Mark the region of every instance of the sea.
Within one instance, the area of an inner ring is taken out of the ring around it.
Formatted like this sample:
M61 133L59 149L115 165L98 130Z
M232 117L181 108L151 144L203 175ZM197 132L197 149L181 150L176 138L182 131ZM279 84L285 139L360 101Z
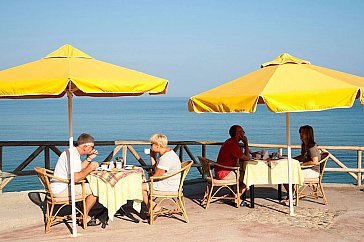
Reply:
M73 97L72 104L73 109L72 116L73 131L75 140L83 132L89 133L99 141L130 140L147 140L155 133L164 133L171 141L213 141L224 142L229 136L228 131L230 126L236 124L243 126L250 143L267 144L286 144L286 115L282 113L272 113L263 105L258 105L256 113L198 113L188 112L188 97L172 97L143 95L138 97L95 98L87 97ZM58 99L36 99L20 100L0 99L0 141L68 141L68 106L67 97ZM298 112L290 114L291 136L291 144L300 145L298 130L300 126L308 124L314 127L316 141L319 145L338 146L364 146L364 106L356 100L353 107L311 112ZM36 147L2 147L3 172L11 172L34 151ZM3 190L3 192L31 190L43 188L36 176L15 177ZM355 180L347 173L325 172L323 180L328 183L341 183L356 184ZM357 151L330 151L349 168L357 168ZM44 157L40 156L27 166L24 170L30 170L37 166L44 166ZM113 147L96 147L99 152L99 160L103 160L111 151ZM207 158L216 159L219 146L207 148ZM186 179L192 179L201 177L196 168L192 168ZM189 146L196 157L201 153L201 146ZM128 153L127 163L136 165L139 163ZM55 166L58 156L51 154L51 168ZM143 152L144 147L136 147L137 151L147 161L147 157ZM339 167L331 159L327 167ZM293 155L299 155L299 149L293 151ZM67 147L57 147L62 150Z

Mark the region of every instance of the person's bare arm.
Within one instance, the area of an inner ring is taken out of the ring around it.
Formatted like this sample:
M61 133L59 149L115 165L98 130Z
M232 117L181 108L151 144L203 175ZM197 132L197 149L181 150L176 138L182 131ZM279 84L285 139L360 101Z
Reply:
M313 165L317 165L319 161L318 162L318 158L316 155L314 158L313 156L311 161L304 162L302 165L304 166Z
M154 166L156 166L156 162L155 157L156 153L152 150L150 150L150 158L151 166L152 164L153 168L157 168Z
M158 168L155 169L155 174L154 172L153 177L163 176L165 174L165 170Z
M93 159L96 158L97 154L98 156L98 151L94 149L91 152L81 164L81 168L82 170L86 168Z
M90 173L98 168L98 162L88 162L89 164L83 169L79 172L75 172L74 174L74 178L75 182L78 182L84 179Z
M243 136L242 139L242 141L244 145L244 150L243 154L240 158L240 160L246 161L250 159L250 152L249 147L248 140L246 136Z

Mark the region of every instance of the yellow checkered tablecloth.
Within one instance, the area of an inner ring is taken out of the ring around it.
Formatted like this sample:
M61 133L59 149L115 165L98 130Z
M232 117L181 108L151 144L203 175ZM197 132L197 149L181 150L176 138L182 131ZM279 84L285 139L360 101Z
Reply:
M109 176L114 178L108 180L106 174L101 174L97 175L94 173L89 174L87 177L91 190L94 195L98 197L99 201L102 205L108 209L108 215L110 220L112 221L115 214L121 206L127 203L127 200L133 200L133 207L136 211L140 212L141 207L141 203L143 199L142 195L142 191L143 173L140 172L140 170L123 170L120 172L116 172ZM117 177L119 179L116 181ZM111 184L116 183L113 185Z

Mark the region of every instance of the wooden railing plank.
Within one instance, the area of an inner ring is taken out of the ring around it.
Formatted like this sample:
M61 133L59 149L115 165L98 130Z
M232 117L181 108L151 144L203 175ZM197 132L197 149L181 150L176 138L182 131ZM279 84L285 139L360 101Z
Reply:
M14 177L19 176L34 175L34 171L23 171L35 158L41 154L43 149L45 150L44 155L44 166L49 168L50 164L50 149L59 156L62 152L56 147L68 147L68 141L0 141L0 193L2 192L2 188L11 181ZM364 146L319 146L319 148L328 151L340 150L343 151L356 151L357 161L356 159L357 168L349 168L330 152L330 161L338 165L338 168L326 168L326 172L345 172L347 173L357 180L357 185L360 186L364 177L362 174L364 171L361 164L362 160L362 150L364 150ZM28 157L11 173L2 171L4 162L3 157L4 147L16 147L18 146L24 147L27 146L34 146L38 148ZM129 150L136 160L140 163L142 167L148 168L149 167L137 152L134 146L137 145L143 146L150 145L150 141L140 140L121 140L116 141L96 141L95 146L112 146L115 148L110 153L106 159L111 160L120 149L124 148L123 156L126 155L127 150ZM182 161L184 150L194 162L193 167L196 167L201 174L201 166L196 158L197 154L194 154L190 149L190 145L201 146L201 156L207 156L207 146L221 146L224 142L208 141L170 141L168 145L175 146L173 150L177 153ZM278 149L279 153L283 153L283 149L287 148L286 144L257 144L251 143L250 148ZM300 145L292 145L292 149L300 149Z
M15 167L14 172L16 172L21 171L35 159L46 147L47 146L39 146L31 155L16 168Z

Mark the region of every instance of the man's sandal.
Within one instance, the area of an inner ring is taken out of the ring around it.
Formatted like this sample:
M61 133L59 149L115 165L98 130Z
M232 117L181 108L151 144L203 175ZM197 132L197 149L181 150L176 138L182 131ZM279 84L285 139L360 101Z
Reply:
M87 226L98 226L102 223L101 222L100 220L93 217L87 222Z

